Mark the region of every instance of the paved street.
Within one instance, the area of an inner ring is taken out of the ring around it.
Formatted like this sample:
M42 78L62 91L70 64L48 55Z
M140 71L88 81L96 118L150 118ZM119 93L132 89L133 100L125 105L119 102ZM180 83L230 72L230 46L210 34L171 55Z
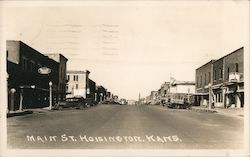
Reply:
M69 109L61 111L47 111L8 118L7 120L8 126L8 148L78 148L82 149L97 148L137 148L182 149L206 149L239 148L243 146L242 142L243 128L243 118L231 117L215 113L197 112L190 110L178 110L165 108L161 106L130 106L108 105L100 105L84 110L77 110Z

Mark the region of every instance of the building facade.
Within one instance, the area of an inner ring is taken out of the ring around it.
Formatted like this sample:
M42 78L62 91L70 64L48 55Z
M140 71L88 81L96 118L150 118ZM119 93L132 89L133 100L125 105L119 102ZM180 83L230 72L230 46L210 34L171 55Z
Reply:
M212 104L216 107L236 107L240 108L244 106L244 62L243 64L244 48L242 47L240 48L225 56L224 56L217 60L213 60L202 66L196 69L196 91L197 99L200 105L208 105L209 101L209 93L211 94L212 100L211 98Z
M58 86L57 92L58 90L58 99L59 101L64 100L65 100L66 96L66 89L67 79L66 75L67 63L68 59L64 56L61 54L46 54L48 57L58 62L59 64L58 70L59 74L59 78L57 88Z
M89 83L90 81L89 76L90 72L88 70L84 71L80 71L70 70L68 71L67 72L67 85L66 89L67 93L67 97L78 97L76 96L87 98L87 95L90 94L90 88Z
M105 100L106 100L107 96L107 90L102 86L97 86L97 102L101 102Z
M213 63L217 60L212 60L207 63L203 65L197 69L196 68L195 86L196 95L195 100L195 105L208 105L209 97L209 86L211 86L213 82L210 80L213 80L213 71L212 73Z
M169 93L181 93L194 94L195 92L195 82L189 81L175 81L171 83L170 84L169 89Z
M87 93L87 98L91 99L92 101L96 101L97 103L97 95L96 86L96 82L90 79L89 80L89 88L90 90L88 94Z
M50 80L53 84L52 86L53 94L53 101L55 102L57 101L59 78L59 64L56 60L51 59L37 51L21 41L16 41L10 40L6 42L7 46L7 62L8 84L8 96L9 94L8 102L8 106L9 110L17 110L19 107L24 108L31 108L44 107L49 106L49 84ZM46 67L52 70L49 74L45 75L39 73L38 69L42 67Z

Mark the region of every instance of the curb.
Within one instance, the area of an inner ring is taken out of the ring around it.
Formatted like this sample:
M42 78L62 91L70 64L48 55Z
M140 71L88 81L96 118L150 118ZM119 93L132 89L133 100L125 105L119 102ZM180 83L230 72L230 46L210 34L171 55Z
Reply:
M15 111L17 112L7 113L7 118L13 117L16 116L20 116L28 114L32 114L34 112L32 111Z

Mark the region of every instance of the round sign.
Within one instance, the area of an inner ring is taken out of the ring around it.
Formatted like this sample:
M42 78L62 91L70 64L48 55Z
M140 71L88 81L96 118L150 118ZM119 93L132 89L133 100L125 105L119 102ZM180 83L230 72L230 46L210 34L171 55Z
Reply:
M51 69L47 67L42 67L38 69L38 73L46 75L44 74L48 74L51 73Z

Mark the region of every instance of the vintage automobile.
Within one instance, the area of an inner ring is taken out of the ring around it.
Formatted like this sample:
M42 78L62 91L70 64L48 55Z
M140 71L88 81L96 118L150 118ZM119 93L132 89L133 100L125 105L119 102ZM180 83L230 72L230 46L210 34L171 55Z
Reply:
M191 94L183 93L169 93L168 96L168 100L169 101L165 102L168 107L168 108L181 109L190 109L192 106L193 98Z
M71 97L73 98L68 98L64 101L61 101L55 104L54 109L56 110L60 110L64 108L68 108L83 109L89 107L87 103L86 104L86 100L82 97Z

